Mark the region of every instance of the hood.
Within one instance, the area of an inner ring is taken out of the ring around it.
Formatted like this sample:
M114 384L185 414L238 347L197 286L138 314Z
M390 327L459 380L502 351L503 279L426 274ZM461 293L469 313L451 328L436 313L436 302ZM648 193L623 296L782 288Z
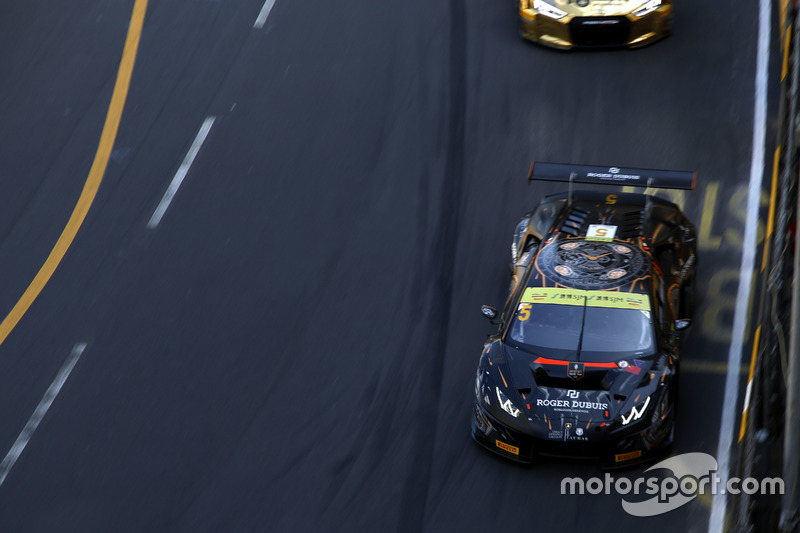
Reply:
M569 14L580 17L587 17L618 16L625 15L638 8L646 2L646 0L551 0L548 2Z
M506 359L514 388L523 400L527 416L546 422L550 420L573 419L576 424L587 426L592 423L615 420L619 415L627 411L638 400L634 397L638 389L650 381L650 371L654 364L654 356L639 358L624 358L617 361L601 363L573 361L545 358L517 349L505 346Z

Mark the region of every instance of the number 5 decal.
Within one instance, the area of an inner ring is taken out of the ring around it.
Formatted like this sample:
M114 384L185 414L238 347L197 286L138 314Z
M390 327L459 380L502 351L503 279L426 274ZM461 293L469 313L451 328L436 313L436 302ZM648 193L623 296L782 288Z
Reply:
M533 304L521 304L518 315L518 320L523 321L527 321L530 317L530 310Z

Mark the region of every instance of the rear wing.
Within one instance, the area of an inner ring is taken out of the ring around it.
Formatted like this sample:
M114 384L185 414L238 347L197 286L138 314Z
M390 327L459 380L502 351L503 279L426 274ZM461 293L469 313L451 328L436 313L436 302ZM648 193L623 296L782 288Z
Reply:
M694 190L698 172L627 168L621 167L606 167L586 165L549 163L535 161L531 163L527 182L534 180L579 183L620 186L649 187L665 189L673 189Z

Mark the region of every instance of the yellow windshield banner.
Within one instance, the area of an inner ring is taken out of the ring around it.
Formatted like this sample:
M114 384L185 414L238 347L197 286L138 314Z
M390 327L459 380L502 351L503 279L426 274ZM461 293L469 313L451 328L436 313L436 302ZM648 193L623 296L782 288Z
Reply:
M626 309L635 309L649 311L650 307L649 296L642 294L626 293L611 291L584 290L554 287L543 288L527 287L519 303L572 305L581 306Z

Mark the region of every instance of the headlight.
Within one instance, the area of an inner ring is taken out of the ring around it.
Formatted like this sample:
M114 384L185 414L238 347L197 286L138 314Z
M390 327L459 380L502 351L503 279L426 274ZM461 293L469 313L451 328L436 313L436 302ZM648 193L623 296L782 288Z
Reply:
M554 19L560 19L566 16L568 14L566 12L548 3L544 0L533 0L533 8L541 14ZM653 1L657 0L650 0Z
M635 405L626 415L622 415L622 425L626 425L632 421L640 419L645 413L650 401L649 395L644 402L638 406L638 409Z
M639 8L632 12L634 16L641 17L653 11L658 8L662 4L662 0L650 0Z
M497 396L500 407L509 414L515 418L519 416L520 410L514 407L510 400L500 391L499 387L496 387Z

